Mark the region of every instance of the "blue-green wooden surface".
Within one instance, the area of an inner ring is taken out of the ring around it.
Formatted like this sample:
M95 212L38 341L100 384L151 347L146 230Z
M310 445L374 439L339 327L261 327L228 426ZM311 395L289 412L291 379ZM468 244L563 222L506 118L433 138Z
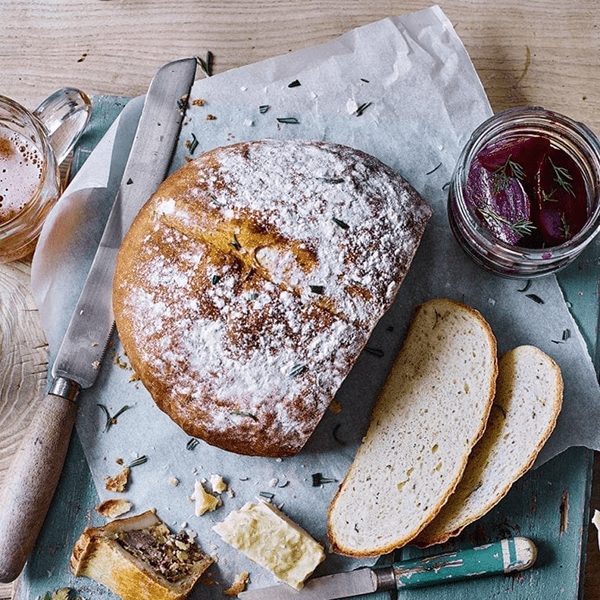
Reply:
M476 545L514 535L523 535L535 539L539 549L538 563L532 570L516 575L484 579L401 592L398 597L419 600L481 600L491 598L504 598L528 600L576 599L580 593L590 508L589 504L593 458L593 452L580 448L573 448L545 465L529 473L516 484L506 498L488 515L464 531L456 541L422 552L411 546L396 553L398 560ZM71 443L64 472L37 546L18 585L17 600L33 600L47 591L66 586L75 587L86 600L107 600L115 597L101 587L85 579L73 579L68 568L68 559L74 542L85 527L101 521L93 511L98 499L78 438L75 434ZM597 288L600 275L599 245L595 242L576 263L560 274L559 279L567 300L589 346L592 356L596 355L598 312ZM78 168L126 103L123 98L99 97L94 100L94 112L89 128L81 140L73 169ZM388 594L369 595L369 600L387 600ZM194 597L202 598L201 588Z

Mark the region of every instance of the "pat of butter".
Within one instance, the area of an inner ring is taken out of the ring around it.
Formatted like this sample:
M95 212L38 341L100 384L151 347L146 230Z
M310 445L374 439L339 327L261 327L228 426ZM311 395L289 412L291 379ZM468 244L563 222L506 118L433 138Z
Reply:
M224 521L214 526L213 530L226 542L243 553L249 558L272 573L280 580L296 589L301 589L305 580L325 558L324 549L305 531L270 504L261 502L245 504L240 510L231 512Z
M195 516L201 516L207 512L215 511L219 503L219 499L206 491L200 481L195 481L194 492L191 497L195 502Z

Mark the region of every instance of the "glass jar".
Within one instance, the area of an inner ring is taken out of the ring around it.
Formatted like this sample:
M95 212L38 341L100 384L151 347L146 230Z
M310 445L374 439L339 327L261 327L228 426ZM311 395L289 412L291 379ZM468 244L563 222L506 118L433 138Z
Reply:
M59 197L61 190L59 167L71 150L88 123L91 111L91 101L85 93L73 88L63 88L50 96L34 111L30 111L9 98L0 95L0 143L16 136L26 151L31 153L35 149L36 163L41 167L33 185L27 185L28 197L22 208L5 218L0 218L0 264L25 257L33 251L46 216ZM10 164L5 161L0 164L4 173L11 170ZM3 194L11 193L10 189L0 189ZM18 176L12 176L12 182L18 181Z
M593 132L584 125L565 116L539 107L527 107L506 110L495 115L479 126L471 136L460 156L450 183L448 203L448 215L452 231L462 248L473 260L494 273L511 278L534 278L553 273L563 268L575 259L600 231L600 142ZM466 185L472 162L479 152L489 144L528 136L539 136L547 138L552 146L561 150L570 156L578 166L584 179L587 197L587 221L581 230L567 241L557 246L535 249L510 245L498 239L477 219L465 196Z

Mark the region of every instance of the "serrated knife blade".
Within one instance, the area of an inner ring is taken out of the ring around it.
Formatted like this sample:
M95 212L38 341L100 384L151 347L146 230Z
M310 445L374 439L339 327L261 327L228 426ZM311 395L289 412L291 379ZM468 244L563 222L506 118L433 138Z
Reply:
M378 581L377 576L371 568L362 568L354 571L325 576L309 580L302 589L298 591L285 584L243 592L238 595L241 600L333 600L374 593L378 588Z
M94 383L112 331L114 318L111 297L112 283L117 254L123 238L142 206L164 179L169 168L180 130L184 114L177 101L189 93L195 77L197 63L195 58L186 58L169 63L160 68L150 84L136 133L118 192L92 265L52 368L53 377L73 381L82 388L90 388Z

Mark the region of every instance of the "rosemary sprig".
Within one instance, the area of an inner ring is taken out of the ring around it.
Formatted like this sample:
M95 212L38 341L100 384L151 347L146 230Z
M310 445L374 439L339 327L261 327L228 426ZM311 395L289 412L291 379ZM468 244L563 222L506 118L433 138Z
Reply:
M372 105L372 102L366 102L358 106L354 113L354 115L358 117L362 116L367 109L368 108Z
M299 124L299 120L297 118L293 117L284 117L283 118L279 118L275 119L280 123L285 124Z
M269 111L270 107L271 109L270 105L261 105L260 107L259 105L259 110L260 114L264 114Z
M349 225L343 221L335 217L332 218L332 219L335 224L344 230L348 230L349 229Z
M484 217L506 225L514 232L521 235L530 235L536 228L531 221L523 219L519 219L514 223L503 217L494 211L489 207L478 207L478 210Z
M567 168L556 166L549 155L548 159L553 169L554 173L554 182L571 195L575 198L575 193L572 186L573 177L572 177Z
M111 417L109 410L104 404L96 403L103 411L106 417L106 421L104 431L105 433L109 431L112 426L117 424L117 418L121 415L126 411L134 407L127 405L125 405L120 409Z
M312 477L312 486L314 487L318 487L323 484L338 482L337 481L336 479L324 477L322 473L319 472L317 473L312 474L311 479Z
M558 198L557 200L554 196L556 189L552 189L548 194L546 191L542 190L542 198L543 202L558 202Z
M213 53L209 50L206 55L206 59L201 58L200 56L196 56L196 60L204 74L208 77L212 76L214 57Z
M510 154L505 163L496 169L494 172L495 177L493 187L493 192L496 193L506 188L511 177L515 178L521 181L524 179L525 175L523 168L520 164L512 160L511 156Z
M148 457L145 455L139 457L133 461L127 466L131 468L144 464L148 461Z
M187 443L186 445L186 449L190 451L193 451L199 444L199 440L195 438L191 438Z

